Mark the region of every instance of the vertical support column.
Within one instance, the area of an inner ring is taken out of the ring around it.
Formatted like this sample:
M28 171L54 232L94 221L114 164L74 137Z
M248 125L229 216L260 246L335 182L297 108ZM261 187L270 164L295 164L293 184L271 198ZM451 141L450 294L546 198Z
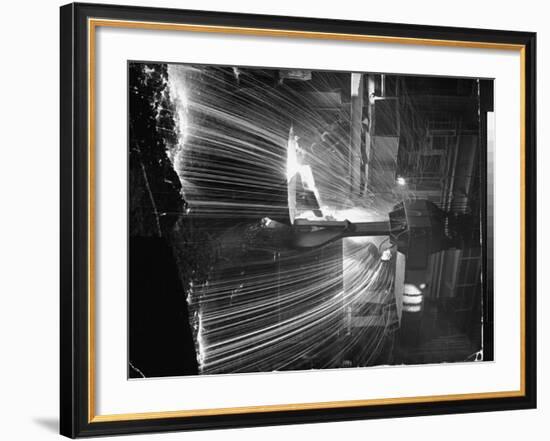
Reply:
M363 96L364 86L363 75L359 73L351 73L351 90L350 131L349 165L350 167L350 191L352 195L359 195L360 191L361 157L361 144L363 105Z

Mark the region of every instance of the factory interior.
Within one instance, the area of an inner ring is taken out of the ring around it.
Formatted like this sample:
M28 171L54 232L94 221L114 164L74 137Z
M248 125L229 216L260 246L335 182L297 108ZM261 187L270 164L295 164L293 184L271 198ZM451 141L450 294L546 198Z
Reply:
M409 365L493 360L490 200L487 157L493 142L493 80L292 69L137 63L129 63L129 378Z

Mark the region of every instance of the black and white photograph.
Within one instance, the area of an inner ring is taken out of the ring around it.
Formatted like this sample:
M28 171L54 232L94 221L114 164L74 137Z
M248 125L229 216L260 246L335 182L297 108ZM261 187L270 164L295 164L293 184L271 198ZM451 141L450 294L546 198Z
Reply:
M350 72L264 67L185 64L138 60L128 62L128 377L132 379L176 376L399 366L412 365L493 361L493 310L491 240L492 223L487 158L488 149L494 149L493 79L407 75L375 72Z

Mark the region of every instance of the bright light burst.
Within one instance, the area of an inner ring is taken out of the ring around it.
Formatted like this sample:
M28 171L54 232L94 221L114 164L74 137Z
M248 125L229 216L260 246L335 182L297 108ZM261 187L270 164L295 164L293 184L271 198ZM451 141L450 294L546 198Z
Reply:
M191 241L195 241L197 253L209 253L213 262L206 279L188 287L187 296L201 374L368 365L376 359L392 330L392 320L394 259L381 260L377 246L354 238L344 252L342 241L308 251L292 250L266 226L270 219L289 224L300 212L289 213L288 185L300 175L301 185L315 195L325 219L363 221L382 219L393 204L391 190L386 198L376 198L366 190L361 196L350 190L348 154L340 149L326 149L327 122L303 96L278 93L276 87L267 87L240 70L230 75L219 69L195 68L171 65L169 69L168 92L174 105L178 141L171 151L172 163L182 183L184 196L189 207L185 227L197 236L200 230L202 240L176 238L175 245L184 256Z

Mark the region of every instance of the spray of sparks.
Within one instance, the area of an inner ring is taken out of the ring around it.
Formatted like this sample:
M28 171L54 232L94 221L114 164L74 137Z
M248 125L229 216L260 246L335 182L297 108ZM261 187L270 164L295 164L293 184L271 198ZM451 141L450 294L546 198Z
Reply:
M312 250L296 250L286 247L276 231L267 228L272 221L289 225L297 218L363 221L383 219L397 198L394 187L390 187L374 196L365 187L350 189L349 134L339 121L349 120L349 109L329 115L319 107L315 90L304 82L303 88L292 89L266 75L249 75L237 68L223 69L169 65L166 90L173 106L177 138L168 148L167 153L182 183L184 198L188 207L184 227L193 231L193 238L175 245L184 248L194 239L196 253L209 254L207 276L199 281L192 281L187 288L187 297L200 370L202 374L370 365L379 357L392 331L394 258L381 259L380 254L387 241L370 238L349 238ZM298 178L301 186L315 195L320 207L296 206L289 211L288 184Z

